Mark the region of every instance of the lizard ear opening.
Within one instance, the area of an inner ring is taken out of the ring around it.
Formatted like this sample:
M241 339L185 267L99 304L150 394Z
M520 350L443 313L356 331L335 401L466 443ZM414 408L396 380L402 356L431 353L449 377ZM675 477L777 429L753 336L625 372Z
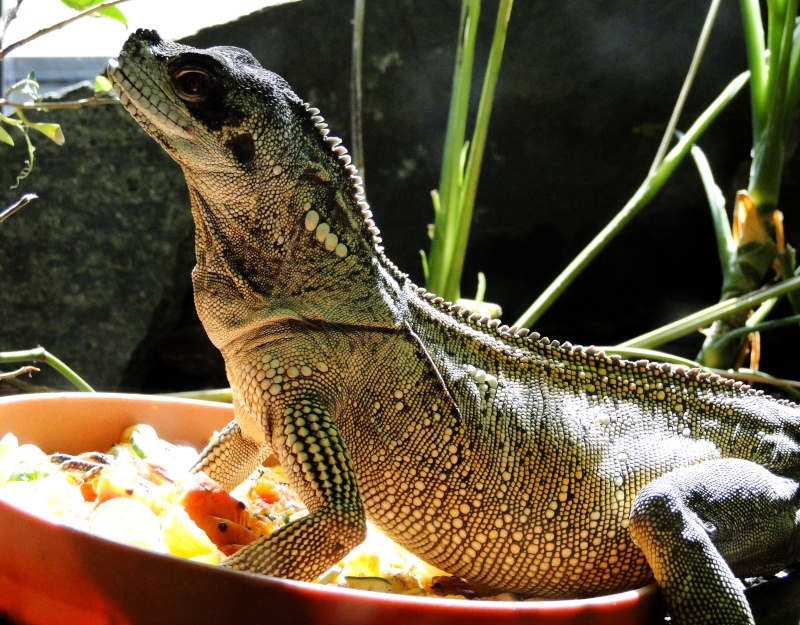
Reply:
M245 165L251 162L255 155L255 139L251 133L245 132L236 135L230 139L229 146L234 156L240 164Z

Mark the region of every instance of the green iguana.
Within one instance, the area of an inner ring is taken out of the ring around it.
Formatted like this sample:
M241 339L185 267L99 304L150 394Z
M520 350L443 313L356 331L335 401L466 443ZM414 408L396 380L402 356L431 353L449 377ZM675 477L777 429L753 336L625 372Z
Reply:
M189 188L196 229L195 305L206 330L224 357L233 394L235 418L203 452L197 466L230 490L274 451L310 513L223 561L226 567L310 581L363 540L367 517L398 543L438 568L491 587L555 598L594 595L638 587L656 577L675 623L744 624L753 619L738 576L774 573L800 560L800 408L714 375L646 361L631 362L588 348L562 343L474 314L417 287L386 258L359 176L339 138L332 137L318 110L303 102L280 77L262 68L249 52L229 46L200 50L161 39L155 31L141 30L132 35L108 70L123 105L182 167Z

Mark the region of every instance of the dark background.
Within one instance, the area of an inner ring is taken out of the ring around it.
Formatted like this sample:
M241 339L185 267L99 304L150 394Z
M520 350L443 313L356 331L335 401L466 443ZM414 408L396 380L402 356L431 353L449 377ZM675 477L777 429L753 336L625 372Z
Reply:
M487 274L487 299L503 306L505 323L512 322L628 200L648 172L660 139L639 131L642 127L665 125L686 73L707 11L707 3L606 0L517 1L513 9L478 196L462 291L469 298L474 292L478 270ZM58 113L69 139L63 149L42 144L35 173L21 188L40 192L42 200L0 226L0 349L20 349L42 344L58 354L100 389L166 391L226 384L221 364L197 324L189 292L192 260L192 226L181 172L119 107ZM399 0L367 3L364 43L364 128L366 191L390 259L423 285L419 249L429 249L426 227L434 218L429 194L438 184L460 11L460 1ZM581 344L612 345L718 301L721 278L705 194L689 158L663 190L534 327L541 334ZM284 76L299 95L321 109L333 132L350 144L349 107L352 2L348 0L306 0L261 11L230 24L209 28L186 40L191 46L237 45L251 50L264 66ZM684 130L746 65L738 3L724 3L680 126ZM746 185L751 141L748 96L745 90L700 141L730 206L736 190ZM799 378L797 327L764 335L762 367L777 376ZM781 197L789 241L799 241L797 161L791 153ZM495 19L494 2L484 2L474 88L478 93ZM703 338L699 334L666 347L693 358ZM18 196L3 184L12 171L0 172L4 206ZM49 375L34 380L64 386Z

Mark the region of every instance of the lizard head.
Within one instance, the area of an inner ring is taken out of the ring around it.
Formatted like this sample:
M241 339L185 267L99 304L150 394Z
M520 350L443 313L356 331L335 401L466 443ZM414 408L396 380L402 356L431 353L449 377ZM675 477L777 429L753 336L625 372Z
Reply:
M232 46L198 49L165 40L152 30L139 30L130 36L117 60L109 64L109 75L123 105L133 117L182 167L190 192L196 228L197 266L193 274L197 309L214 343L230 341L232 328L247 329L271 317L292 316L306 320L393 325L396 316L386 307L392 298L382 290L381 275L396 269L383 256L378 233L363 195L362 181L339 139L328 136L327 126L314 108L303 102L282 78L264 69L250 53ZM363 286L364 298L345 296L344 289L352 290L355 283ZM344 292L334 306L331 296L338 289Z
M248 51L232 47L218 47L202 50L162 39L155 31L140 29L130 36L118 58L109 63L109 75L121 102L137 122L182 166L192 185L199 187L211 202L228 201L233 186L221 183L255 172L262 173L266 165L277 164L276 153L281 151L280 131L292 117L291 110L297 99L283 79L264 69Z

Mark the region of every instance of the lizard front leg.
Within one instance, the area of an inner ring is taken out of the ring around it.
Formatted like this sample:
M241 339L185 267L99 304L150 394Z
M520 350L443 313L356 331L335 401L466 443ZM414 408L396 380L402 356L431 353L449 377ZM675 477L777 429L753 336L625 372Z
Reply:
M773 574L800 560L800 488L794 480L774 475L762 466L745 460L723 458L673 470L644 487L635 498L630 515L630 533L645 555L663 592L672 621L678 625L745 625L755 622L737 575Z
M222 566L270 575L311 581L338 561L349 551L364 540L366 534L365 513L356 474L349 453L325 403L313 398L303 398L286 407L282 418L275 419L273 435L274 444L289 482L307 506L309 514L245 547L224 561Z
M261 416L252 413L241 399L241 395L233 388L233 406L234 418L217 436L213 438L202 452L191 471L194 473L202 471L214 480L228 492L240 484L256 470L273 451L272 447L265 434L265 425Z
M272 448L267 444L257 442L244 436L238 422L234 419L213 439L201 453L190 472L194 473L202 471L222 486L223 490L230 491L244 481L272 452Z

